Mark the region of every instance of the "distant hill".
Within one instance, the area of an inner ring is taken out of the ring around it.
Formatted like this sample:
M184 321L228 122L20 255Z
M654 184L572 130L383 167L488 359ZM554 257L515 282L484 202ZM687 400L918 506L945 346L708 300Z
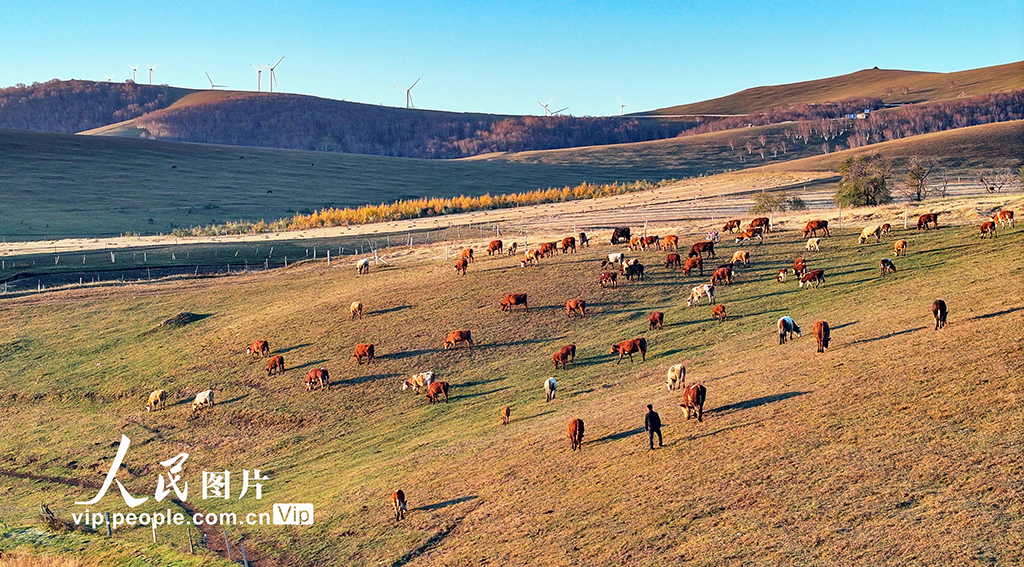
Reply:
M854 98L879 98L885 104L913 104L1010 91L1024 88L1024 61L951 73L935 73L881 69L875 68L830 78L780 85L751 88L721 98L658 109L638 114L673 115L694 115L709 114L742 115L784 108L794 105L841 101Z

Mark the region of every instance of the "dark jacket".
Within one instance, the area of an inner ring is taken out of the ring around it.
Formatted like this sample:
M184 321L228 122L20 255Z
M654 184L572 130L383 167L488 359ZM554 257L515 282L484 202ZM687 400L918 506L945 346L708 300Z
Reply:
M659 431L661 428L661 422L659 414L652 410L647 412L645 416L645 431Z

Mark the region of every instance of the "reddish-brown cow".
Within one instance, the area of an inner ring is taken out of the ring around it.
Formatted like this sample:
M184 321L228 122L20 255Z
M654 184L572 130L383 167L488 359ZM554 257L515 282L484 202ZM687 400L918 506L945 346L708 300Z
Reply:
M455 263L454 268L456 272L462 274L460 275L465 275L468 267L468 262L465 258L461 258Z
M699 256L688 258L685 263L683 267L682 272L684 276L688 276L690 271L694 268L697 268L699 271L701 276L703 276L703 259Z
M573 418L570 422L568 428L568 434L571 445L571 450L575 451L582 450L582 442L584 435L584 422L578 418Z
M330 381L328 369L320 367L310 369L305 380L305 384L307 391L311 391L317 387L330 391Z
M712 319L720 322L724 322L727 316L726 313L726 309L724 305L719 304L714 306L712 314Z
M693 244L688 254L688 257L700 257L702 253L707 252L707 258L711 258L715 257L714 242L710 241L701 241Z
M492 255L496 253L500 256L503 252L503 242L500 240L491 241L488 247L488 256Z
M565 370L567 362L574 362L576 351L576 344L568 344L570 345L565 345L558 351L552 357L555 369L557 369L560 363Z
M269 344L268 341L262 340L257 340L250 344L246 349L246 353L250 355L254 358L257 358L261 356L268 356L270 352Z
M361 366L364 357L369 365L374 359L374 345L369 343L362 343L355 346L354 353L351 358L355 359Z
M980 237L983 238L987 235L991 237L997 237L996 227L996 223L993 221L986 221L981 224L980 230Z
M454 349L459 342L466 342L471 349L475 345L471 337L471 330L457 330L449 332L444 342L444 350Z
M770 221L769 217L759 217L754 219L750 223L750 227L757 228L762 228L764 233L771 232Z
M687 421L691 416L691 410L697 418L698 422L702 422L703 412L703 407L706 397L706 388L701 384L694 384L687 386L683 393L683 402L679 406L683 408Z
M917 224L917 230L921 230L923 228L927 231L929 228L929 223L933 224L933 227L937 229L937 218L940 213L928 213L920 215Z
M439 396L443 395L446 404L448 403L449 389L449 383L444 381L437 381L439 382L434 382L429 385L426 397L431 404L435 403L438 399Z
M528 312L527 294L523 293L519 294L508 294L500 304L501 311L510 311L514 305L523 305L526 311Z
M656 311L649 314L649 329L654 330L655 328L659 329L663 329L663 324L664 316L663 312Z
M599 282L602 287L606 287L606 285L610 283L613 289L616 287L617 277L617 272L604 272L600 277Z
M664 240L664 249L669 251L669 249L678 251L678 237L675 235L667 235Z
M723 226L722 231L731 233L735 230L739 230L741 226L741 219L734 219L730 220Z
M629 356L631 363L633 360L632 354L637 352L641 353L642 361L645 361L647 346L646 338L641 337L624 341L616 345L611 346L610 354L619 354L617 365L621 362L623 356Z
M391 499L393 507L395 511L396 522L404 518L407 508L406 496L402 490L397 490L393 492Z
M562 242L562 253L565 254L571 249L574 254L576 251L576 239L571 236L564 238Z
M285 369L285 364L283 356L279 355L271 357L268 361L266 368L268 376L272 375L275 371L279 374L283 373Z
M509 406L504 406L501 411L501 419L502 425L507 425L510 421L510 415L511 411Z
M671 253L667 255L664 265L667 269L670 266L674 266L678 267L682 265L682 261L680 255L677 253Z
M572 316L573 312L578 312L581 317L585 316L585 310L586 304L584 300L580 299L572 299L567 301L565 308L566 310L567 316Z
M829 347L830 341L830 329L828 323L825 321L816 321L813 327L814 335L817 341L817 353L824 353L824 350Z
M810 235L816 237L816 232L819 230L823 231L824 235L828 237L830 233L828 229L828 220L812 220L807 223L804 230L803 237L806 238Z

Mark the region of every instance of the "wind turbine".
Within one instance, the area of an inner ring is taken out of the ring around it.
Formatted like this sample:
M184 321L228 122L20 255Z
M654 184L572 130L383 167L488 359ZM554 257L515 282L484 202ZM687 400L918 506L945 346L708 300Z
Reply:
M551 116L553 116L557 115L562 112L566 110L568 110L569 107L565 107L559 110L551 111Z
M552 96L547 103L542 103L538 101L538 104L543 107L545 112L544 116L551 116L552 114L549 107L550 102L554 99L553 98Z
M211 90L213 90L217 88L228 88L228 86L226 85L215 85L214 83L207 72L205 72L206 75L209 81L211 86Z
M623 109L629 104L626 104L622 103L621 99L617 99L619 103L620 107L620 116L623 116Z
M114 75L105 75L107 79L107 83L112 82L113 76Z
M137 70L139 66L139 64L134 65L136 66L128 66L132 69L133 73L132 79L133 83L137 82Z
M396 86L394 87L400 90L404 90L406 93L406 108L414 108L414 107L411 95L411 91L422 78L418 78L408 89L404 89L400 87Z
M261 77L262 71L265 68L261 66L260 67L250 64L250 66L256 70L257 74L257 92L261 92Z
M284 57L283 55L276 64L272 66L267 65L270 72L269 82L270 84L270 92L273 92L274 83L276 82L276 78L275 71L276 67L283 61Z
M149 72L149 84L153 84L152 83L153 70L158 66L156 65L152 65L152 66L147 63L146 64L147 68L148 66Z

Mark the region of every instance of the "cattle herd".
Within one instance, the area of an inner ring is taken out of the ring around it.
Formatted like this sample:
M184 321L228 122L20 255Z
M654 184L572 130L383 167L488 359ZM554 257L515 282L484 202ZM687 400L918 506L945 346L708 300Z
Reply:
M630 252L670 250L663 267L689 277L695 271L705 278L704 261L716 258L715 243L720 240L718 231L709 231L708 238L692 243L684 260L680 255L679 236L634 236L630 228L624 227L612 230L611 245L628 244ZM689 307L698 307L706 301L712 308L711 319L723 324L727 318L725 305L719 304L715 289L736 283L739 270L748 268L754 260L749 250L734 252L730 261L711 270L710 280L690 288L686 302ZM644 266L638 258L629 258L624 250L609 254L601 260L595 284L603 288L615 289L619 284L619 276L630 282L644 282ZM683 391L679 404L687 420L692 416L703 422L706 387L699 383L686 384L686 367L680 362L669 367L666 379L667 389ZM555 241L542 243L537 248L527 247L519 263L520 267L539 265L540 259L577 252L579 248L590 246L590 240L584 232ZM425 391L428 402L449 401L451 386L448 382L435 379L435 372L424 371L402 381L402 390ZM810 269L804 257L796 257L792 267L777 268L776 282L787 283L790 269L801 287L819 287L825 283L824 268ZM740 219L729 220L722 228L722 232L738 231L737 245L757 238L759 245L773 229L769 218L754 218L745 228ZM246 354L253 358L267 357L266 375L284 374L286 370L283 355L273 355L268 340L255 340L245 348ZM644 363L649 349L646 337L635 337L611 345L609 355L617 355L616 365L626 356L632 362L636 353ZM807 252L820 252L823 238L832 238L827 219L809 221L803 231ZM995 238L997 226L1014 227L1014 211L1002 210L980 226L981 237ZM776 321L780 346L802 335L801 327L786 314ZM326 367L316 367L307 372L305 389L330 391L330 376ZM455 349L462 342L471 350L474 344L470 328L450 331L443 341L443 350ZM866 226L858 236L858 245L879 241L893 231L890 224ZM828 321L818 320L812 326L818 353L824 353L832 341ZM529 312L527 293L508 293L499 304L500 311L509 312L520 305L524 314ZM569 423L568 434L572 451L582 450L585 423L575 416ZM576 344L566 344L551 357L555 370L575 363ZM372 364L375 359L375 344L355 344L351 359L357 364ZM493 240L487 247L488 255L515 256L520 247L515 241L507 246L500 240ZM572 297L565 302L566 317L586 317L586 300ZM158 388L149 395L145 411L155 411L166 407L167 391ZM931 307L937 331L946 324L948 312L946 303L938 298ZM455 272L465 277L474 260L473 248L468 248L461 253L455 265ZM192 404L192 411L214 407L214 390L198 392ZM396 490L391 497L397 521L402 519L407 509L404 491ZM558 382L553 376L542 381L546 402L553 402L557 398ZM938 213L927 213L918 218L916 230L937 228ZM648 317L649 331L662 330L665 324L665 313L655 310ZM896 272L896 265L891 258L880 258L880 277ZM365 308L361 302L355 301L350 304L351 319L361 319ZM906 257L907 240L896 241L893 251L896 258ZM370 274L370 261L363 259L356 264L359 275ZM511 407L500 408L501 425L509 424L511 417Z

